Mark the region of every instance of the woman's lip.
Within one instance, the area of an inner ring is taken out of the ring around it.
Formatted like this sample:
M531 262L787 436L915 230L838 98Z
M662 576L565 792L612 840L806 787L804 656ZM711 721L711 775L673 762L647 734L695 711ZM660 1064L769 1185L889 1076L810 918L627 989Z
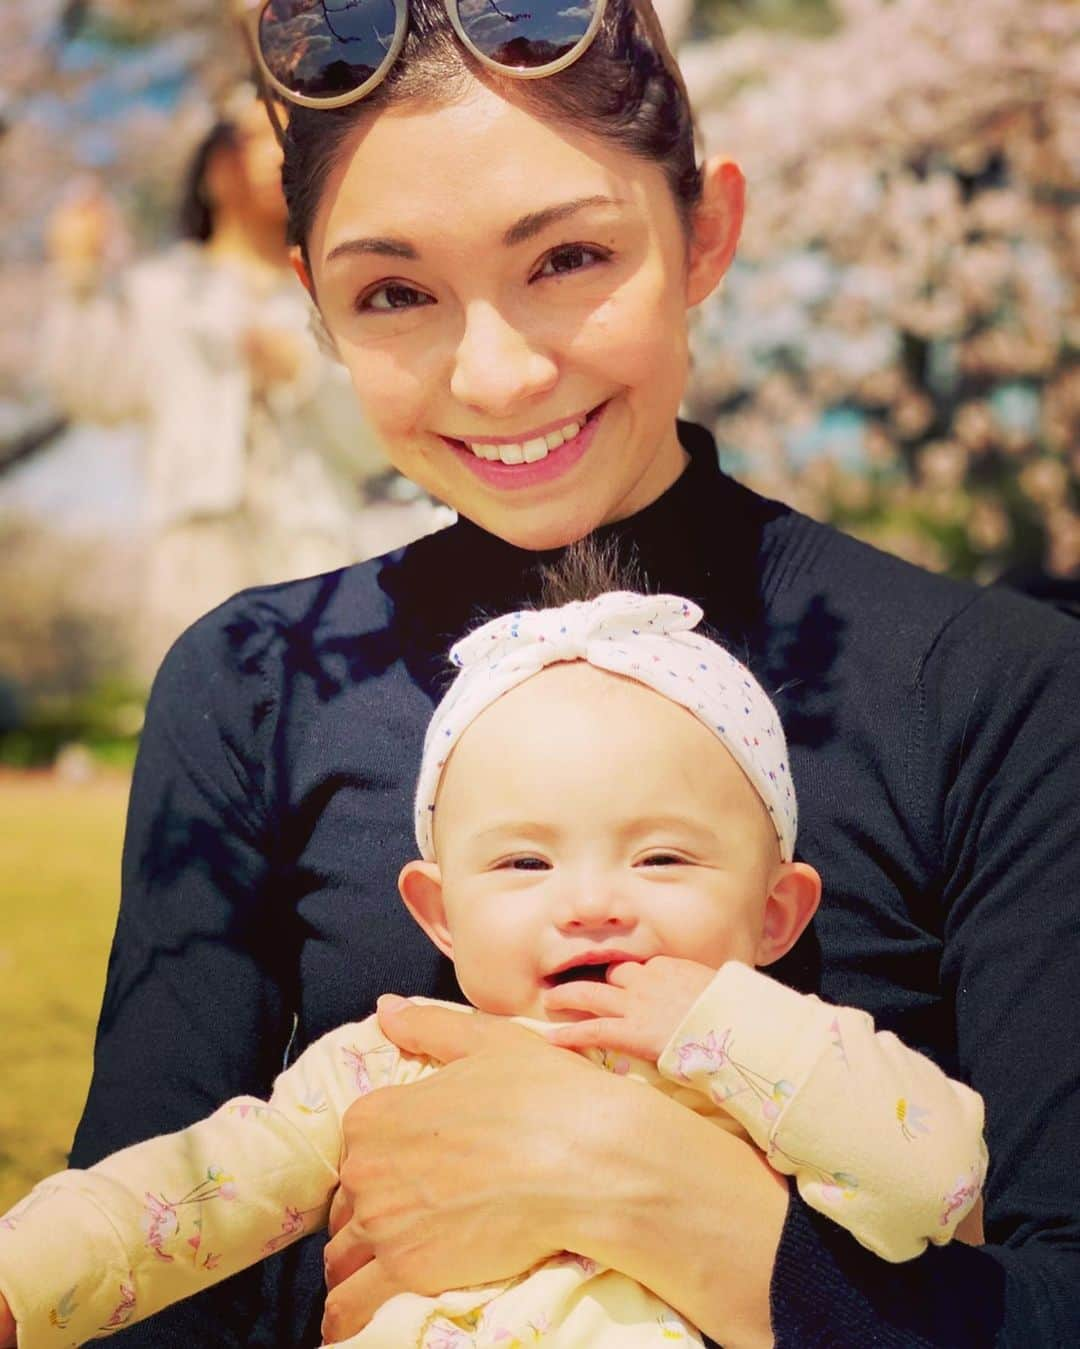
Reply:
M515 436L488 436L460 437L443 436L442 438L455 446L460 445L478 444L485 445L524 444L531 440L545 437L552 432L568 426L573 422L583 423L602 405L565 417Z
M481 481L496 489L520 490L547 484L565 474L585 455L593 440L609 404L605 402L588 414L584 424L577 435L536 462L511 465L479 458L468 447L464 448L447 438L442 437L451 452L460 457Z

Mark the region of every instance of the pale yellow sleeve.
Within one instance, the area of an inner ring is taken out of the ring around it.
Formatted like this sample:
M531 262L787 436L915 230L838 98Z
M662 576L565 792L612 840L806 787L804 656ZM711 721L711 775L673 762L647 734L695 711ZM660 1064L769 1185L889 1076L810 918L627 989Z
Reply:
M739 1122L777 1170L793 1177L804 1201L849 1230L862 1244L890 1262L918 1256L929 1243L946 1244L977 1199L986 1170L982 1098L887 1032L876 1032L871 1016L857 1009L828 1005L812 995L797 993L747 966L732 962L724 965L672 1036L657 1065L670 1081L696 1087Z
M399 1079L399 1055L370 1018L324 1035L278 1078L269 1102L239 1097L188 1129L128 1147L86 1171L66 1171L44 1181L0 1222L0 1287L18 1324L20 1349L77 1345L108 1334L219 1281L325 1224L330 1198L337 1183L343 1110L360 1094ZM407 1076L421 1071L413 1060Z

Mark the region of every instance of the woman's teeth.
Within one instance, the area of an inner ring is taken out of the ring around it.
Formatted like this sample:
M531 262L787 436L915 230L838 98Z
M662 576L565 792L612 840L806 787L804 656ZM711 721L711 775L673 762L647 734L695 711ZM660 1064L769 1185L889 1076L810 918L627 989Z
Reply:
M537 462L578 434L584 422L574 421L555 431L549 432L545 437L539 437L520 443L501 443L465 442L474 455L485 460L501 462L508 465Z

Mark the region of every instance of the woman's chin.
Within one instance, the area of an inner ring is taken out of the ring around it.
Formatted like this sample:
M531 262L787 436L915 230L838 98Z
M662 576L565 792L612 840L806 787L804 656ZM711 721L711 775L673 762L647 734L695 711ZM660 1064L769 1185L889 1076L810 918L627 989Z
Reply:
M571 508L573 503L568 502L566 509L509 510L505 512L478 511L471 515L466 511L461 511L476 525L512 546L526 551L537 552L554 550L565 547L586 536L603 522L599 512L591 513Z

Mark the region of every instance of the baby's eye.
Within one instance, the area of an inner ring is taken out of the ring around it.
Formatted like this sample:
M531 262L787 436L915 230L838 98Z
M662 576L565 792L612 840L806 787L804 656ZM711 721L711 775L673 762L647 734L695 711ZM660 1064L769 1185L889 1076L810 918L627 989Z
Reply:
M549 253L531 279L535 279L574 272L589 268L607 260L610 255L607 251L597 247L581 244L570 244L556 248Z
M687 859L674 853L664 852L658 852L644 856L637 865L646 866L664 866L683 865L687 864Z
M357 309L361 311L378 312L401 311L433 304L433 298L425 293L403 282L386 282L367 292L357 301Z
M524 871L537 871L550 869L550 864L542 858L534 856L523 856L509 859L502 864L502 868Z

